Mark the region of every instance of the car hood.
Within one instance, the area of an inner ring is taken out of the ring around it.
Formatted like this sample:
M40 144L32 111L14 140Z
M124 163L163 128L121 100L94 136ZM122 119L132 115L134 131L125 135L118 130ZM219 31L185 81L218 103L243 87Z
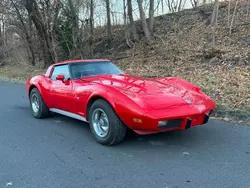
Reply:
M203 110L204 104L209 98L203 93L195 86L188 82L177 78L172 78L150 79L132 76L130 75L102 75L104 76L92 77L91 82L100 84L108 86L113 88L119 91L124 94L139 105L142 106L149 105L152 109L159 110L166 109L178 107L185 105L196 105L199 110Z

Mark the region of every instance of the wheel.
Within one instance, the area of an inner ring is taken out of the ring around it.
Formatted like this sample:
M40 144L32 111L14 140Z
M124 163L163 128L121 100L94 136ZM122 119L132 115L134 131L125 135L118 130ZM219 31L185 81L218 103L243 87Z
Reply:
M127 128L120 119L112 108L109 103L104 100L100 99L99 99L94 102L90 108L89 115L89 122L91 131L98 142L101 144L109 146L115 145L123 141L126 135L126 132Z
M32 114L35 118L40 119L45 118L50 116L50 112L47 106L44 102L42 98L38 89L37 88L33 88L30 93L30 105L32 110Z

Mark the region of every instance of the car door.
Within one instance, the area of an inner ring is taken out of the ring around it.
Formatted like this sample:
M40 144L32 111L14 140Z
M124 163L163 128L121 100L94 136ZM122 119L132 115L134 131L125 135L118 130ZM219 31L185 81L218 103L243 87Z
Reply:
M84 79L89 77L87 73L89 73L88 69L85 67L89 64L85 63L76 63L74 64L70 64L70 70L72 77L72 86L73 84L72 90L76 99L75 106L75 113L81 116L86 117L85 110L87 106L87 101L92 92L89 88L90 82L88 79Z
M51 107L54 108L68 112L73 112L74 107L75 103L74 98L72 91L72 82L70 77L69 66L68 64L62 64L64 65L59 65L55 66L50 78L51 79L50 94ZM64 75L65 79L63 81L59 80L55 80L58 75Z

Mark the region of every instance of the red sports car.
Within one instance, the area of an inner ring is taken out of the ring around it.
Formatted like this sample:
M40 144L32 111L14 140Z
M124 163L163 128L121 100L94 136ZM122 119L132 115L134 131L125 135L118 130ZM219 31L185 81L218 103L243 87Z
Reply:
M91 131L99 143L106 145L114 145L119 143L125 138L127 129L130 129L139 134L149 134L177 130L184 130L199 125L207 123L212 111L215 107L215 102L210 98L196 86L182 79L173 77L157 78L145 78L129 75L124 73L109 60L100 60L77 60L60 62L49 66L45 74L35 76L27 80L26 87L29 98L33 116L36 118L45 118L50 116L52 112L57 113L84 121L90 124Z

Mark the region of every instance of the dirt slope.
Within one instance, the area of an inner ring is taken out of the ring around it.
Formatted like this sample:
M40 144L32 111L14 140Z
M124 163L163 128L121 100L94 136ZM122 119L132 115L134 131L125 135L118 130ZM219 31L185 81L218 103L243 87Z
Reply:
M200 7L196 9L190 9L177 13L160 16L155 19L155 39L151 45L137 44L135 48L121 52L116 52L116 56L128 56L128 58L117 61L118 65L128 72L134 74L138 74L142 76L155 76L159 77L166 76L177 76L191 81L199 86L216 101L218 107L217 110L218 115L223 115L227 119L237 114L238 119L243 119L250 122L250 41L250 16L247 15L247 1L239 1L237 6L231 34L228 27L228 3L226 2L220 4L218 16L218 24L216 28L215 39L215 45L212 44L212 29L210 23L213 9L213 5L208 5ZM231 5L231 20L235 5L234 1Z

